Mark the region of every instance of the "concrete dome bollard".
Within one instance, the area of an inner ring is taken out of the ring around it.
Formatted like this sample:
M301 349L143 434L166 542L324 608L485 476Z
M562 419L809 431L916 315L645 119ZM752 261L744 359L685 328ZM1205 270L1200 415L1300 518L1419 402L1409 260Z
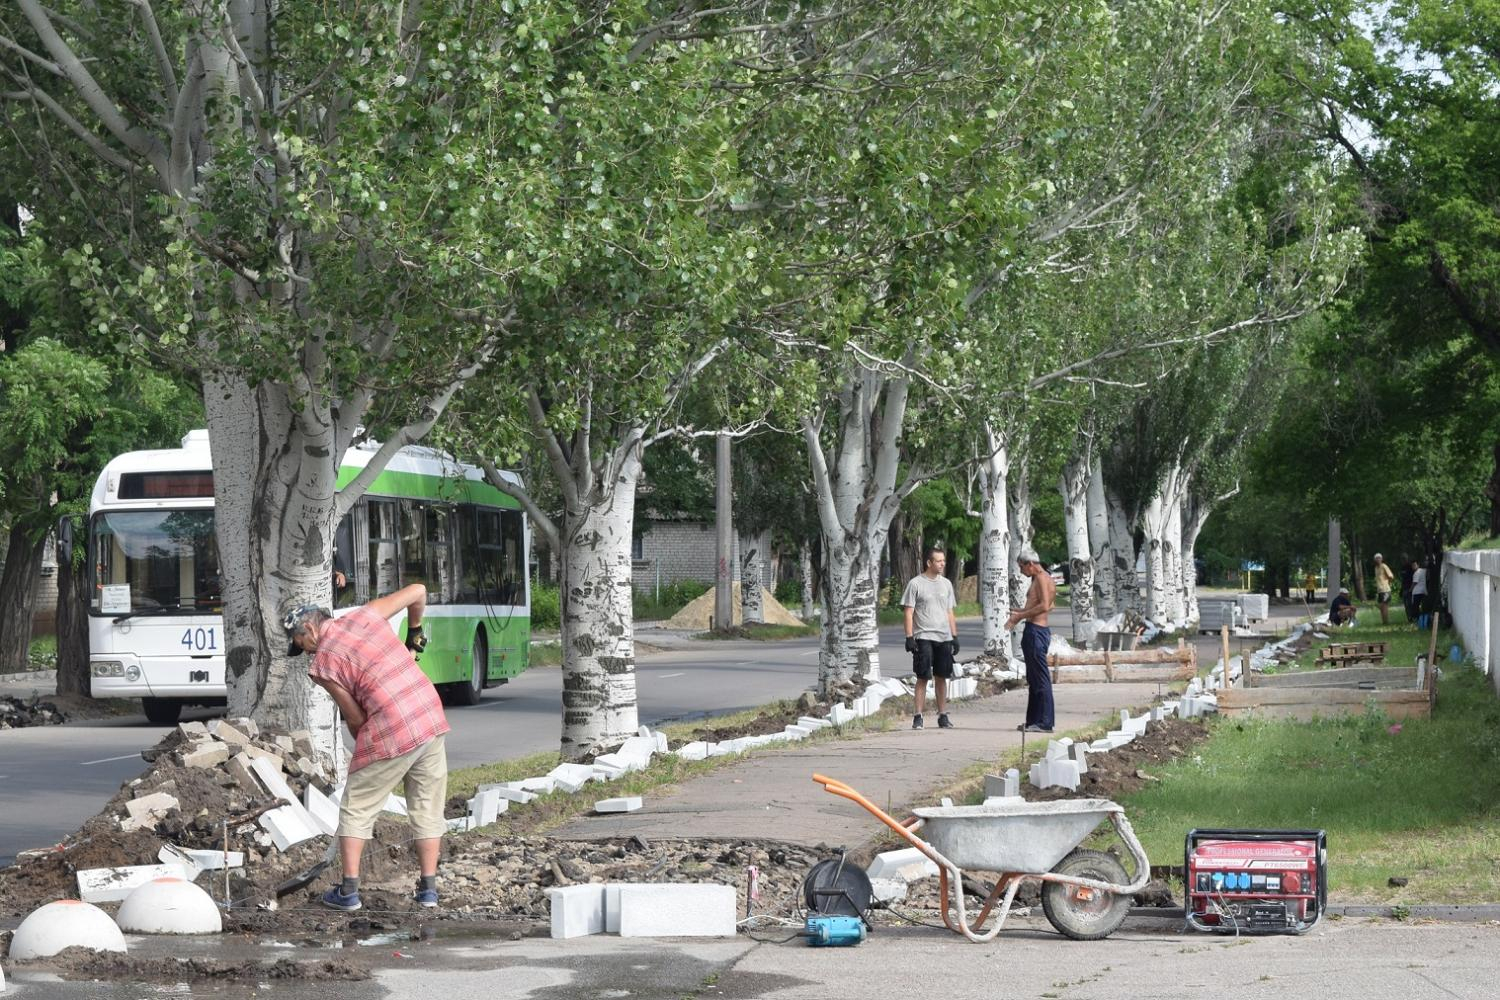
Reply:
M165 877L150 881L133 890L122 903L116 917L119 928L128 932L150 934L209 934L222 932L222 919L219 909L207 892L193 883L177 878Z
M12 936L9 953L12 960L25 960L52 956L69 947L80 947L96 951L126 952L125 941L119 928L106 912L92 904L70 899L53 902L40 907L25 918Z

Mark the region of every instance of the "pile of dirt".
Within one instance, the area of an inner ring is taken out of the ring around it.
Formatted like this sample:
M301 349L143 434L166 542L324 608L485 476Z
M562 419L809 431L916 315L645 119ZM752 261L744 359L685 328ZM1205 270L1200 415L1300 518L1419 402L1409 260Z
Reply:
M63 710L51 701L43 701L38 698L24 699L7 696L0 696L0 730L43 725L56 725L65 722L67 718Z
M371 970L344 959L300 961L284 958L268 962L165 958L135 958L122 953L98 952L82 948L70 948L48 958L14 963L14 969L36 968L56 973L68 980L140 980L168 983L202 981L256 984L289 980L316 981L365 981L371 978Z
M1136 737L1129 743L1104 753L1087 755L1088 772L1082 775L1078 790L1055 787L1037 790L1027 786L1024 794L1028 800L1051 800L1071 798L1092 798L1115 799L1161 779L1150 771L1188 755L1194 746L1207 738L1209 729L1202 719L1169 718L1150 725L1145 733Z
M698 631L709 630L715 603L715 592L711 590L692 601L663 624L664 628ZM804 622L793 614L775 598L771 592L762 588L763 619L766 624L797 626L805 626ZM733 583L732 588L732 625L742 625L741 591L739 583Z

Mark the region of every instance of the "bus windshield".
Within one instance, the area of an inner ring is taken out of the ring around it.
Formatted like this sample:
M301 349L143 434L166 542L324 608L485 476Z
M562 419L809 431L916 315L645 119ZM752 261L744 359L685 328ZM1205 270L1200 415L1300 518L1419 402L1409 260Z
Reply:
M125 511L96 514L91 522L90 548L95 574L91 613L109 615L149 613L162 609L178 613L220 613L222 597L219 559L214 534L214 512L210 509Z

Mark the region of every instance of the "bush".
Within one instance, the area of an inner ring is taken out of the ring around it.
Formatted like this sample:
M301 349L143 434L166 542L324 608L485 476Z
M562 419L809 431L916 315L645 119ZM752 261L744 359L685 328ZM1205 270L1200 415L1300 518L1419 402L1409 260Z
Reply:
M560 595L557 587L539 583L533 579L531 593L531 625L533 629L556 630L560 628Z
M653 587L635 592L633 612L636 618L642 620L658 620L671 617L692 601L708 592L712 588L700 581L687 580L661 586L659 592Z
M800 607L802 599L802 585L800 579L794 578L780 582L775 589L774 594L777 601L788 607Z

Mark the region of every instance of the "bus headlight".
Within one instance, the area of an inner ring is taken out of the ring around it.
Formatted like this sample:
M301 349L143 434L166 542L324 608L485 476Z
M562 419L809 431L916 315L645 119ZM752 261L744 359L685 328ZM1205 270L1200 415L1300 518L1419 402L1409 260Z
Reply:
M95 661L92 665L92 676L97 678L118 677L124 676L124 668L122 663L118 661Z
M125 679L130 682L135 682L139 680L141 675L141 671L139 667L134 664L125 669L124 674Z

